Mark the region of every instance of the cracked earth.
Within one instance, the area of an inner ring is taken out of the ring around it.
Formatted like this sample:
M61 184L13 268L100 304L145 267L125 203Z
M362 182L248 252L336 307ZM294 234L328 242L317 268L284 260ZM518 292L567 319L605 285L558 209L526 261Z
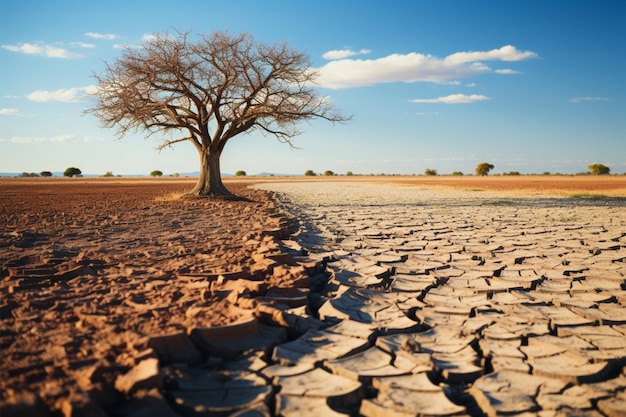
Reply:
M249 189L246 184L231 185L253 202L180 201L167 196L190 185L166 182L154 187L119 185L108 187L37 188L39 199L23 189L3 188L2 273L2 415L187 416L213 415L260 416L345 415L376 416L461 415L618 416L626 409L626 207L624 197L585 194L574 197L512 194L495 189L447 189L337 180L320 182L276 181Z

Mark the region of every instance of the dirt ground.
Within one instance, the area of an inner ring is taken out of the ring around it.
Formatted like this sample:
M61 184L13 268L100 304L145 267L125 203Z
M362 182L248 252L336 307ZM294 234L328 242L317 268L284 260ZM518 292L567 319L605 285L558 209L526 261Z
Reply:
M36 392L50 410L60 413L69 398L85 387L85 375L89 372L89 383L94 383L93 369L100 370L102 382L128 370L147 347L147 337L184 331L191 326L209 327L236 321L242 313L229 305L227 288L198 285L194 277L268 275L260 279L265 291L273 286L290 287L298 274L271 275L267 255L280 253L278 239L287 233L286 221L267 193L247 188L253 183L271 181L368 181L428 187L447 187L538 195L626 197L626 176L586 177L549 176L541 177L355 177L232 178L225 181L228 188L251 201L230 201L217 199L180 199L180 195L193 187L195 179L56 178L0 179L0 349L2 353L0 371L0 389L3 403L29 400L19 396L25 391ZM261 291L257 287L242 290Z
M281 177L267 177L263 181L345 181L383 183L424 187L431 188L454 188L471 191L493 191L530 196L534 195L566 197L626 197L626 175L605 176L533 175L525 175L523 176L486 176L482 177L474 176L357 176Z
M98 363L104 363L112 369L133 365L132 357L145 348L145 336L174 333L191 325L208 327L237 320L239 314L209 288L199 288L193 281L194 276L210 277L228 273L250 274L256 252L272 249L271 235L281 231L280 216L265 192L247 189L247 183L241 181L228 187L251 202L178 198L193 186L194 180L52 179L0 179L0 293L0 347L2 354L0 385L3 401L25 389L38 393L51 409L61 409L61 401L80 388L80 373Z

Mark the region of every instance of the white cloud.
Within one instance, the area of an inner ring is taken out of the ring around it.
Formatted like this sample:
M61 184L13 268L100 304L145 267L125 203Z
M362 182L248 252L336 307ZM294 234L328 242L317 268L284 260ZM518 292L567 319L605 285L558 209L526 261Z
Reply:
M460 52L449 55L445 59L446 61L454 63L468 63L480 61L518 61L538 57L537 53L530 51L518 51L513 45L507 45L498 49L494 49L489 51L480 51Z
M575 97L570 99L569 101L575 103L577 103L583 101L607 101L611 100L609 98L601 97L590 97L586 96L588 97Z
M36 143L63 143L71 141L75 139L75 135L58 135L60 136L48 137L28 137L16 136L11 138L10 141L13 143L29 144Z
M99 87L96 85L89 85L91 86L83 87L82 88L84 94L89 95L94 95L98 93L99 91Z
M70 103L73 102L78 102L85 98L85 95L92 94L95 90L95 86L89 86L87 87L77 87L66 89L61 89L53 91L38 90L26 96L29 100L37 102L49 102L53 101Z
M495 71L480 61L517 61L537 57L536 53L528 51L519 51L514 47L509 45L501 48L483 52L461 52L450 55L442 59L431 55L426 55L413 52L406 54L394 54L375 59L341 59L332 61L317 69L320 73L317 82L320 86L334 89L373 85L380 83L403 82L409 83L416 82L427 82L442 83L446 81L472 77L485 73Z
M0 108L0 115L20 115L20 111L18 109L10 108Z
M498 74L521 74L519 73L521 72L510 69L499 69L494 71Z
M357 55L363 55L371 53L371 50L366 49L362 49L358 52L350 50L332 50L327 52L322 55L323 59L332 60L342 59Z
M416 115L421 116L435 116L441 114L438 112L417 112Z
M483 95L476 95L454 94L449 96L440 97L432 99L417 99L411 100L411 102L418 103L433 103L456 104L461 104L487 100L490 98Z
M10 51L32 55L36 55L54 58L60 58L64 59L71 58L78 58L83 57L83 55L69 51L65 49L38 42L39 43L22 43L15 45L3 45L1 47Z
M70 45L74 47L85 48L94 48L97 46L94 44L87 43L81 42L71 42Z
M84 34L85 36L97 39L112 40L118 39L118 35L112 34L104 34L92 32L88 32Z

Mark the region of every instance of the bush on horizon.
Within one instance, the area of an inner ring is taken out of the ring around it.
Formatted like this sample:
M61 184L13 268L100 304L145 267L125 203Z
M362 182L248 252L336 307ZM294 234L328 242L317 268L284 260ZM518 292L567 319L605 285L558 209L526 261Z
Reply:
M247 175L246 171L242 170L240 170L235 173L236 176L245 176Z
M83 172L79 169L75 167L67 167L63 174L66 177L71 177L80 176L82 173Z
M610 172L610 168L604 164L596 163L588 166L588 168L591 172L592 174L597 175L608 175Z
M150 176L155 177L161 177L163 174L163 172L159 170L152 170L154 171L150 172Z
M489 171L493 169L494 165L487 163L480 163L476 168L475 170L477 175L484 176L488 175Z

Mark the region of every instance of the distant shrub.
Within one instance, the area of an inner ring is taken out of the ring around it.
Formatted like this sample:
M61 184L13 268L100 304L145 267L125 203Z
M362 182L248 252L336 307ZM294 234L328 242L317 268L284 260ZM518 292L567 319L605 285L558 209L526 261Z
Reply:
M21 175L21 177L39 177L39 174L31 172L30 173L26 172L23 172Z
M607 166L603 164L595 163L597 164L592 164L588 166L588 168L591 172L592 174L597 175L606 175L610 173L610 168Z
M353 172L351 171L347 171L346 176L353 176Z
M245 176L247 175L246 171L242 170L240 170L235 173L236 176Z
M72 177L79 176L82 174L81 170L75 167L69 167L64 171L63 175L66 177Z
M307 170L304 175L307 176L316 176L317 174L312 170Z
M161 177L163 174L163 172L159 170L154 170L150 172L150 176L155 177Z
M463 172L459 171L455 171L450 175L457 176L462 176L464 175Z
M430 176L434 176L438 175L436 169L429 169L429 168L425 170L425 175Z
M100 177L112 177L114 176L112 172L113 171L110 171L106 172L107 173L101 175Z
M515 171L511 171L507 173L505 173L502 175L509 176L517 176L522 175L519 172Z
M489 171L493 169L494 165L487 163L480 163L476 168L475 170L477 175L484 176L488 175Z
M181 175L178 173L175 173L171 174L171 177L178 177Z
M327 170L324 172L324 176L333 176L335 175L333 171L331 170Z
M51 177L53 176L52 172L48 171L41 171L40 174L41 177Z

